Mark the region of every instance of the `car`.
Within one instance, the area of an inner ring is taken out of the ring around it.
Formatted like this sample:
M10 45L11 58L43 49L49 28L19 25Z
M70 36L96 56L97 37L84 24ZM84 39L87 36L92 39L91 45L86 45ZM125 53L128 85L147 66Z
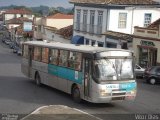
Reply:
M13 53L17 53L19 49L19 47L18 46L14 46L13 51Z
M22 55L22 49L19 48L17 52L17 55L20 56Z
M146 82L152 84L153 85L159 82L160 82L160 66L153 66L148 68L147 68L144 73L144 80L146 80Z
M11 41L7 39L7 40L4 41L6 45L8 45L12 42Z
M13 42L12 41L9 45L10 48L13 49L15 49L13 48L17 45Z
M135 76L138 77L143 77L145 69L140 66L137 64L136 64L134 69L135 73Z

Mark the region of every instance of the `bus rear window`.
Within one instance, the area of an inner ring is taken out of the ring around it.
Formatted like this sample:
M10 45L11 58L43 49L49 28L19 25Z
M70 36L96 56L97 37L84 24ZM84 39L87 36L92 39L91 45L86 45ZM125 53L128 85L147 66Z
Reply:
M24 58L28 58L28 45L24 45L23 50L23 56Z

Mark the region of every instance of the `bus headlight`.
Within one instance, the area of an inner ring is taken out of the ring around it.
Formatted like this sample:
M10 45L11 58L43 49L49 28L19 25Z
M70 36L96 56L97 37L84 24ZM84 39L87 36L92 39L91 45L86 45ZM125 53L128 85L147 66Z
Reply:
M106 89L100 89L100 96L104 97L109 95L109 92L108 94Z
M127 92L127 95L136 95L136 90L131 90L133 91Z

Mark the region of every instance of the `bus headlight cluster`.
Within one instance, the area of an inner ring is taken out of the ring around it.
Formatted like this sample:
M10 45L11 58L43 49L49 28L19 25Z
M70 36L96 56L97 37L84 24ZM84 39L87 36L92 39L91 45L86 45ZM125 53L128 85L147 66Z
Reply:
M136 90L132 90L132 91L126 93L129 95L136 95Z
M100 89L100 96L104 97L110 95L109 92L108 94L106 89Z

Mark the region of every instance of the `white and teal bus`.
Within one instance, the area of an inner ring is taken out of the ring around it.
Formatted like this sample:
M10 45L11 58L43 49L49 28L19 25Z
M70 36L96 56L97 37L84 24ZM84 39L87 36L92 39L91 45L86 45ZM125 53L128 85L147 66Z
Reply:
M65 92L71 94L74 100L78 102L82 99L90 102L97 103L106 103L114 101L131 100L135 100L137 86L136 81L134 75L134 60L133 52L128 50L97 47L88 46L84 45L79 45L67 44L55 42L49 42L51 43L40 41L30 41L23 43L23 53L22 64L21 68L23 73L28 77L34 80L37 85L44 84Z

